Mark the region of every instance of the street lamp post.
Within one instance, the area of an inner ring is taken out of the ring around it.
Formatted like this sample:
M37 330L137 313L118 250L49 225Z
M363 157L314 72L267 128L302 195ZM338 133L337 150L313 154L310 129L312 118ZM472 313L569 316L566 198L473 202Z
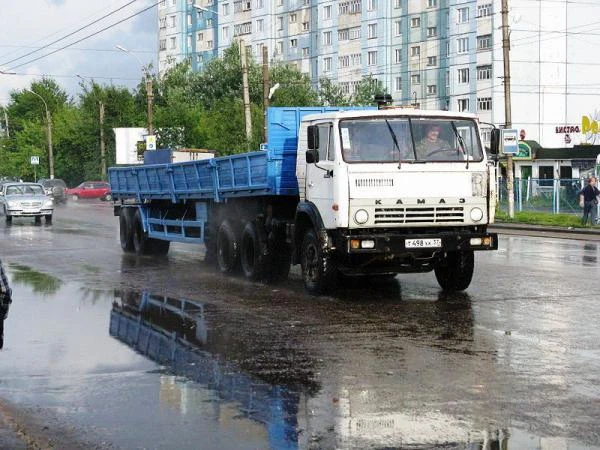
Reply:
M103 100L98 98L99 112L100 143L101 170L101 175L103 180L106 180L107 167L106 160L106 155L104 133L104 124L105 106ZM78 74L75 75L82 80L85 85L85 78ZM92 79L92 92L94 89L94 83Z
M52 141L52 129L51 118L47 103L41 95L37 93L32 90L24 88L24 90L33 94L41 99L45 107L47 126L48 153L49 163L49 173L50 179L54 179L54 163Z
M154 134L153 125L153 86L152 79L148 70L144 66L140 58L129 50L124 47L120 45L116 45L116 48L123 52L127 53L132 56L137 60L140 65L142 71L145 75L146 81L147 105L147 127L149 136Z

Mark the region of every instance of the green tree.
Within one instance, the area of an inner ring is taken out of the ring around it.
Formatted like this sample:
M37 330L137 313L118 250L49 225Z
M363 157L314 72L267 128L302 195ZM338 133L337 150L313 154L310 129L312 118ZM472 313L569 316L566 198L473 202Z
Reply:
M370 106L375 104L374 99L377 94L386 94L387 90L383 87L383 83L370 75L362 78L357 86L354 94L352 95L350 103L356 106Z
M287 65L276 65L270 69L269 76L272 86L279 82L279 87L274 93L270 101L270 106L314 106L319 104L319 100L316 91L312 88L310 79L307 74L303 74L297 68Z
M348 106L350 103L348 98L344 94L340 86L334 83L328 78L321 78L319 82L319 87L318 94L319 100L322 105L329 106Z

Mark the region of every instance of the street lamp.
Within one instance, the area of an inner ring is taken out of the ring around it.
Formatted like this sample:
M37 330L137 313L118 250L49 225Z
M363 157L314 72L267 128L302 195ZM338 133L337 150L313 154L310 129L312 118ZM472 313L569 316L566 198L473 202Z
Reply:
M43 97L39 94L30 89L24 88L24 90L33 94L42 100L45 107L47 126L48 153L49 163L49 173L50 179L54 179L54 163L52 141L52 131L51 118L49 110L46 102Z
M140 58L129 50L124 47L120 45L116 45L116 48L121 51L127 53L132 56L137 60L140 65L142 72L145 73L146 81L147 105L147 112L148 122L147 126L149 135L154 135L153 124L153 92L152 79L148 70L144 66Z
M101 175L103 180L106 180L106 175L107 171L104 132L104 124L105 106L102 99L98 99L99 109L99 117L100 139L100 146L101 168ZM85 78L78 74L75 74L75 76L82 80L83 84L85 84ZM94 83L92 79L92 93L94 89Z

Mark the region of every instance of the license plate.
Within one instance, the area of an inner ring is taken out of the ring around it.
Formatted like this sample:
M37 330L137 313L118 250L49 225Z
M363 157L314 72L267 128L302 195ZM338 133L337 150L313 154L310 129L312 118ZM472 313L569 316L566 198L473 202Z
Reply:
M428 239L405 239L405 248L438 248L442 246L441 238L432 238Z

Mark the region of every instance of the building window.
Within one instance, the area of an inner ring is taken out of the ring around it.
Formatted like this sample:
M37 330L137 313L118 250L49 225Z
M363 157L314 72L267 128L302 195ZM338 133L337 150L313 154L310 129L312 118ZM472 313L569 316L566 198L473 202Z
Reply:
M395 91L401 91L402 89L402 78L400 77L395 77L395 84L394 82Z
M396 20L394 23L394 35L397 36L401 36L402 31L401 28L401 20Z
M208 49L212 49L213 47L213 42L212 40L208 40L206 44L206 46Z
M376 38L377 36L377 24L368 24L368 38Z
M203 33L197 33L197 41L202 41L204 40L204 36Z
M464 53L468 52L469 48L468 42L468 38L464 37L466 38L459 38L457 41L457 52L460 53Z
M256 22L256 31L259 32L263 32L264 30L264 19L258 19Z
M169 27L171 28L175 28L176 26L176 16L172 15L174 16L169 16Z
M361 0L348 0L346 1L341 1L338 5L339 15L351 14L356 14L361 12Z
M436 8L438 3L437 0L428 0L427 3L427 8Z
M367 3L367 7L368 11L372 11L376 10L377 6L377 1L375 0L368 0Z
M330 57L325 57L323 60L323 70L324 72L328 72L331 71L331 64L332 58Z
M489 128L482 128L481 131L481 137L483 142L486 143L490 143L491 137L491 129Z
M414 17L412 18L411 19L411 26L412 28L416 28L420 27L421 23L421 21L420 17Z
M302 22L302 31L309 31L310 25L309 27L309 22Z
M211 18L210 18L206 20L206 26L210 28L211 26L212 28L213 23L213 19Z
M227 40L229 37L229 27L223 27L222 30L222 38L223 40Z
M192 25L192 16L191 14L187 14L186 22L188 27Z
M297 39L293 38L294 39L290 39L290 48L296 48L297 46L297 41L298 43Z
M401 8L401 0L394 0L394 8L397 9Z
M222 15L229 15L229 5L230 4L226 3L222 5Z
M338 58L338 64L340 68L345 68L349 67L350 63L350 57L349 55L345 55Z
M427 58L427 66L437 66L437 56L431 56Z
M477 49L480 50L487 50L491 49L491 44L492 38L491 33L490 35L486 35L480 36L477 37Z
M401 63L402 59L402 49L398 48L394 50L394 63L399 64L397 63Z
M166 28L167 24L167 20L166 17L164 17L159 19L159 28Z
M262 9L264 6L264 0L256 0L256 8L258 9Z
M492 98L490 97L485 97L483 98L478 98L477 101L477 107L478 111L490 111L492 108Z
M369 66L373 66L377 64L377 51L369 51L367 55L368 55L368 64Z
M477 8L477 16L478 18L490 16L492 15L492 5L493 4L489 3L488 4L478 5Z
M283 53L283 43L282 41L278 41L276 45L275 53L279 55L282 55Z
M414 74L412 75L411 76L411 84L416 85L420 84L421 80L420 74Z
M412 47L411 48L411 55L412 57L416 57L420 56L420 46L414 46Z
M428 85L427 88L427 94L429 95L433 95L437 94L437 85L433 84L434 85Z
M492 67L491 65L487 65L485 66L478 66L477 69L477 79L480 80L488 80L492 78Z
M289 18L289 22L291 23L295 23L297 20L297 14L295 13L291 13L293 14L290 14Z
M176 49L176 38L174 37L170 37L170 49Z
M308 57L310 55L310 51L309 47L304 47L302 50L302 56L304 57Z
M435 27L428 27L427 30L427 37L429 37L429 38L437 36L437 27L433 26Z
M166 39L161 39L159 43L159 50L163 51L167 49Z
M323 19L326 20L331 19L331 12L332 8L331 5L328 5L323 7Z
M462 112L464 111L468 111L469 109L469 100L465 98L461 98L463 99L458 99L458 111Z
M329 46L332 42L331 35L331 31L327 31L322 33L322 41L323 45Z
M457 9L457 22L460 23L465 23L469 21L469 8L467 7L462 7Z
M247 34L251 34L252 32L251 22L248 22L240 24L234 25L234 36L238 36Z
M469 69L467 68L460 68L462 69L458 69L457 74L458 72L458 83L468 83L469 81Z
M277 30L283 30L283 17L277 17Z

